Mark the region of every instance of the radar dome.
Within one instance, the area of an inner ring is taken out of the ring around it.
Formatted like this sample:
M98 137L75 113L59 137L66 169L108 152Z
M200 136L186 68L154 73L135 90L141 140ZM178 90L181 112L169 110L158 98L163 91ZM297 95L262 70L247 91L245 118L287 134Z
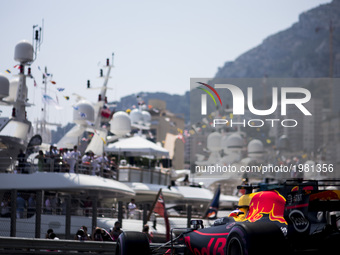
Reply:
M151 122L151 114L147 111L142 111L143 118L144 124L150 124Z
M285 135L283 135L279 138L277 148L280 150L288 150L289 148L289 140L287 136Z
M74 107L73 114L73 118L74 122L80 125L87 125L89 120L89 122L94 122L94 108L91 103L85 100L80 100Z
M214 133L209 134L207 138L207 148L211 151L217 151L221 150L221 142L222 136L221 134L217 132L212 132Z
M244 147L243 146L243 140L240 134L233 134L222 140L222 144L223 148L230 148L228 149L237 148L235 149Z
M142 112L139 109L135 108L137 109L133 109L130 113L130 117L132 124L142 124L143 120L143 116Z
M121 136L122 136L130 132L131 130L131 121L129 115L125 112L121 111L117 111L113 116L111 121L110 122L110 131L116 135Z
M7 77L1 74L0 75L0 100L1 100L6 97L9 96L9 89L10 85L9 81Z
M33 60L33 48L32 44L25 40L21 41L15 46L14 60L19 62L22 63L32 62Z
M251 153L263 153L264 149L262 141L261 141L257 139L253 139L255 140L251 140L248 145L248 154Z

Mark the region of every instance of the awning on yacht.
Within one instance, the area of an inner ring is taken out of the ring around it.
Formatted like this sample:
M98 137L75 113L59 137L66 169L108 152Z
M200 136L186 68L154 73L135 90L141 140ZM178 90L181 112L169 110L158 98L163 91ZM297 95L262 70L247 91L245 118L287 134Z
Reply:
M106 152L110 152L128 156L151 156L151 155L155 156L159 158L163 156L168 157L170 152L160 146L142 137L138 136L133 136L135 137L121 139L117 142L108 145L105 149Z
M176 189L172 187L170 189L164 185L152 184L137 182L129 182L127 183L126 183L129 187L133 189L136 194L136 200L143 201L154 201L161 187L162 189L162 193L165 198L166 203L167 202L175 200L182 199L183 198L183 194L182 194Z
M0 173L0 190L39 190L52 191L76 193L80 194L85 193L97 192L100 197L117 197L134 196L135 192L129 187L123 183L110 179L103 178L103 177L80 174L68 173L44 172L38 172L31 174L12 174Z
M183 195L183 200L186 202L202 202L202 203L206 202L206 203L210 202L213 197L214 194L209 190L204 188L195 187L185 186L175 186L174 189L178 190L179 193Z

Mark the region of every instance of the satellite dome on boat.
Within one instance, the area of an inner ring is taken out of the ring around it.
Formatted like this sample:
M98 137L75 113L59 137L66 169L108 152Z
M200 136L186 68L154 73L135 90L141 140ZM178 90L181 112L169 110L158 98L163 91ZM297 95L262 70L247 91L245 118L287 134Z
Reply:
M285 135L283 135L279 138L277 148L280 150L288 150L289 148L289 140L287 136Z
M147 111L142 111L142 113L144 124L150 124L151 122L151 114Z
M211 151L217 151L221 150L221 140L222 136L221 134L217 132L212 132L214 133L209 134L207 138L207 148Z
M110 122L110 127L111 132L115 134L115 135L122 136L130 132L131 130L131 121L129 115L125 112L121 111L117 111L113 116L111 121Z
M255 139L251 141L250 141L248 145L248 154L255 153L263 153L264 149L262 141L258 140L259 139Z
M33 52L34 52L32 44L25 40L21 41L15 46L14 60L19 62L22 63L32 62L33 60Z
M139 109L135 108L137 109L133 109L130 113L130 117L132 124L142 124L143 122L143 116L142 112Z
M242 148L243 146L243 140L240 134L233 134L222 140L222 147L225 148L230 148L228 149L235 148Z
M91 103L85 100L81 100L72 108L74 108L73 113L73 118L74 122L80 125L87 125L89 121L90 122L94 123L94 108Z
M1 74L0 75L0 100L1 100L5 97L9 96L9 89L10 85L9 81L7 77Z

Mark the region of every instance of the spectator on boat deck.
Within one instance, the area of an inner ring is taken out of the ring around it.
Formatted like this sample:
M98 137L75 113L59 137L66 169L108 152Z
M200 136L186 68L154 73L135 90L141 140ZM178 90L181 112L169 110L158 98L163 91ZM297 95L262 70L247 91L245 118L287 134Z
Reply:
M92 171L92 175L96 175L96 173L100 171L100 165L98 160L100 159L94 155L96 154L94 154L91 150L90 152L91 161Z
M190 175L186 174L184 179L183 182L184 186L186 186L190 184L189 180L189 176Z
M9 199L4 196L2 201L1 204L1 217L10 217L11 215L10 210Z
M51 196L50 201L51 205L52 213L55 214L58 207L59 200L56 194L53 198Z
M47 157L52 158L54 157L54 153L53 148L54 148L52 144L49 148L49 151L46 151L45 154Z
M91 162L91 154L88 150L88 152L86 152L84 156L82 158L82 163L87 163Z
M137 207L135 203L135 199L131 199L130 203L128 205L128 217L129 219L133 219L134 217L135 212Z
M114 241L118 240L119 235L123 232L121 229L121 225L119 221L116 221L113 228L112 227L112 231L110 233L111 236Z
M112 170L113 170L117 169L117 165L115 157L112 156L110 160L110 166Z
M47 171L53 171L54 165L54 159L55 155L54 151L54 147L55 146L51 145L48 152L47 150L45 154L46 157Z
M92 208L92 202L90 197L88 196L86 199L86 200L83 205L84 205L85 211L85 216L89 216L90 214L90 209L88 208Z
M28 210L27 217L29 218L33 216L35 212L36 208L36 204L35 195L34 193L31 193L29 198L28 201Z
M109 159L107 157L105 151L102 156L98 157L98 161L97 159L98 163L99 163L103 165L108 166L109 164Z
M151 243L153 238L153 234L151 233L149 233L149 228L148 224L145 224L143 227L143 228L142 232L145 233L150 243Z
M40 172L44 171L45 156L42 150L39 150L39 154L35 157L38 158L38 171Z
M16 202L17 210L16 209L17 213L17 217L18 219L23 218L23 214L26 206L26 202L25 199L22 198L20 193L18 193Z
M54 172L62 172L64 167L65 167L66 162L63 160L62 153L62 149L60 149L60 151L55 155L54 160Z
M62 160L64 164L63 171L65 172L69 171L70 168L69 163L69 150L66 148L62 148L64 149L60 149Z
M51 198L49 195L45 201L45 213L48 214L52 214L52 207Z
M68 159L68 163L70 166L70 173L74 173L75 172L74 169L76 164L80 158L81 157L81 153L77 150L77 146L74 146L73 151L69 153Z
M22 149L20 149L20 151L18 155L17 154L18 166L19 173L25 173L26 157L26 156Z

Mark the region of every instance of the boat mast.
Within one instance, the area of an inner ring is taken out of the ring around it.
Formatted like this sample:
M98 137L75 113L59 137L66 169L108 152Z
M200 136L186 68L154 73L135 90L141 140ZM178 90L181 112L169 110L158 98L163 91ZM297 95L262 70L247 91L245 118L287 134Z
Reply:
M113 66L114 54L113 52L112 54L112 65L110 65L110 62L108 57L106 60L106 66L103 66L108 68L107 72L105 77L103 77L103 71L101 68L100 73L100 78L104 78L104 82L99 95L98 96L98 100L97 107L98 111L97 113L97 117L95 121L94 126L96 129L100 128L100 127L102 120L101 111L104 106L105 103L107 103L107 97L106 95L107 91L107 87L108 81L111 77L110 78L110 73Z

